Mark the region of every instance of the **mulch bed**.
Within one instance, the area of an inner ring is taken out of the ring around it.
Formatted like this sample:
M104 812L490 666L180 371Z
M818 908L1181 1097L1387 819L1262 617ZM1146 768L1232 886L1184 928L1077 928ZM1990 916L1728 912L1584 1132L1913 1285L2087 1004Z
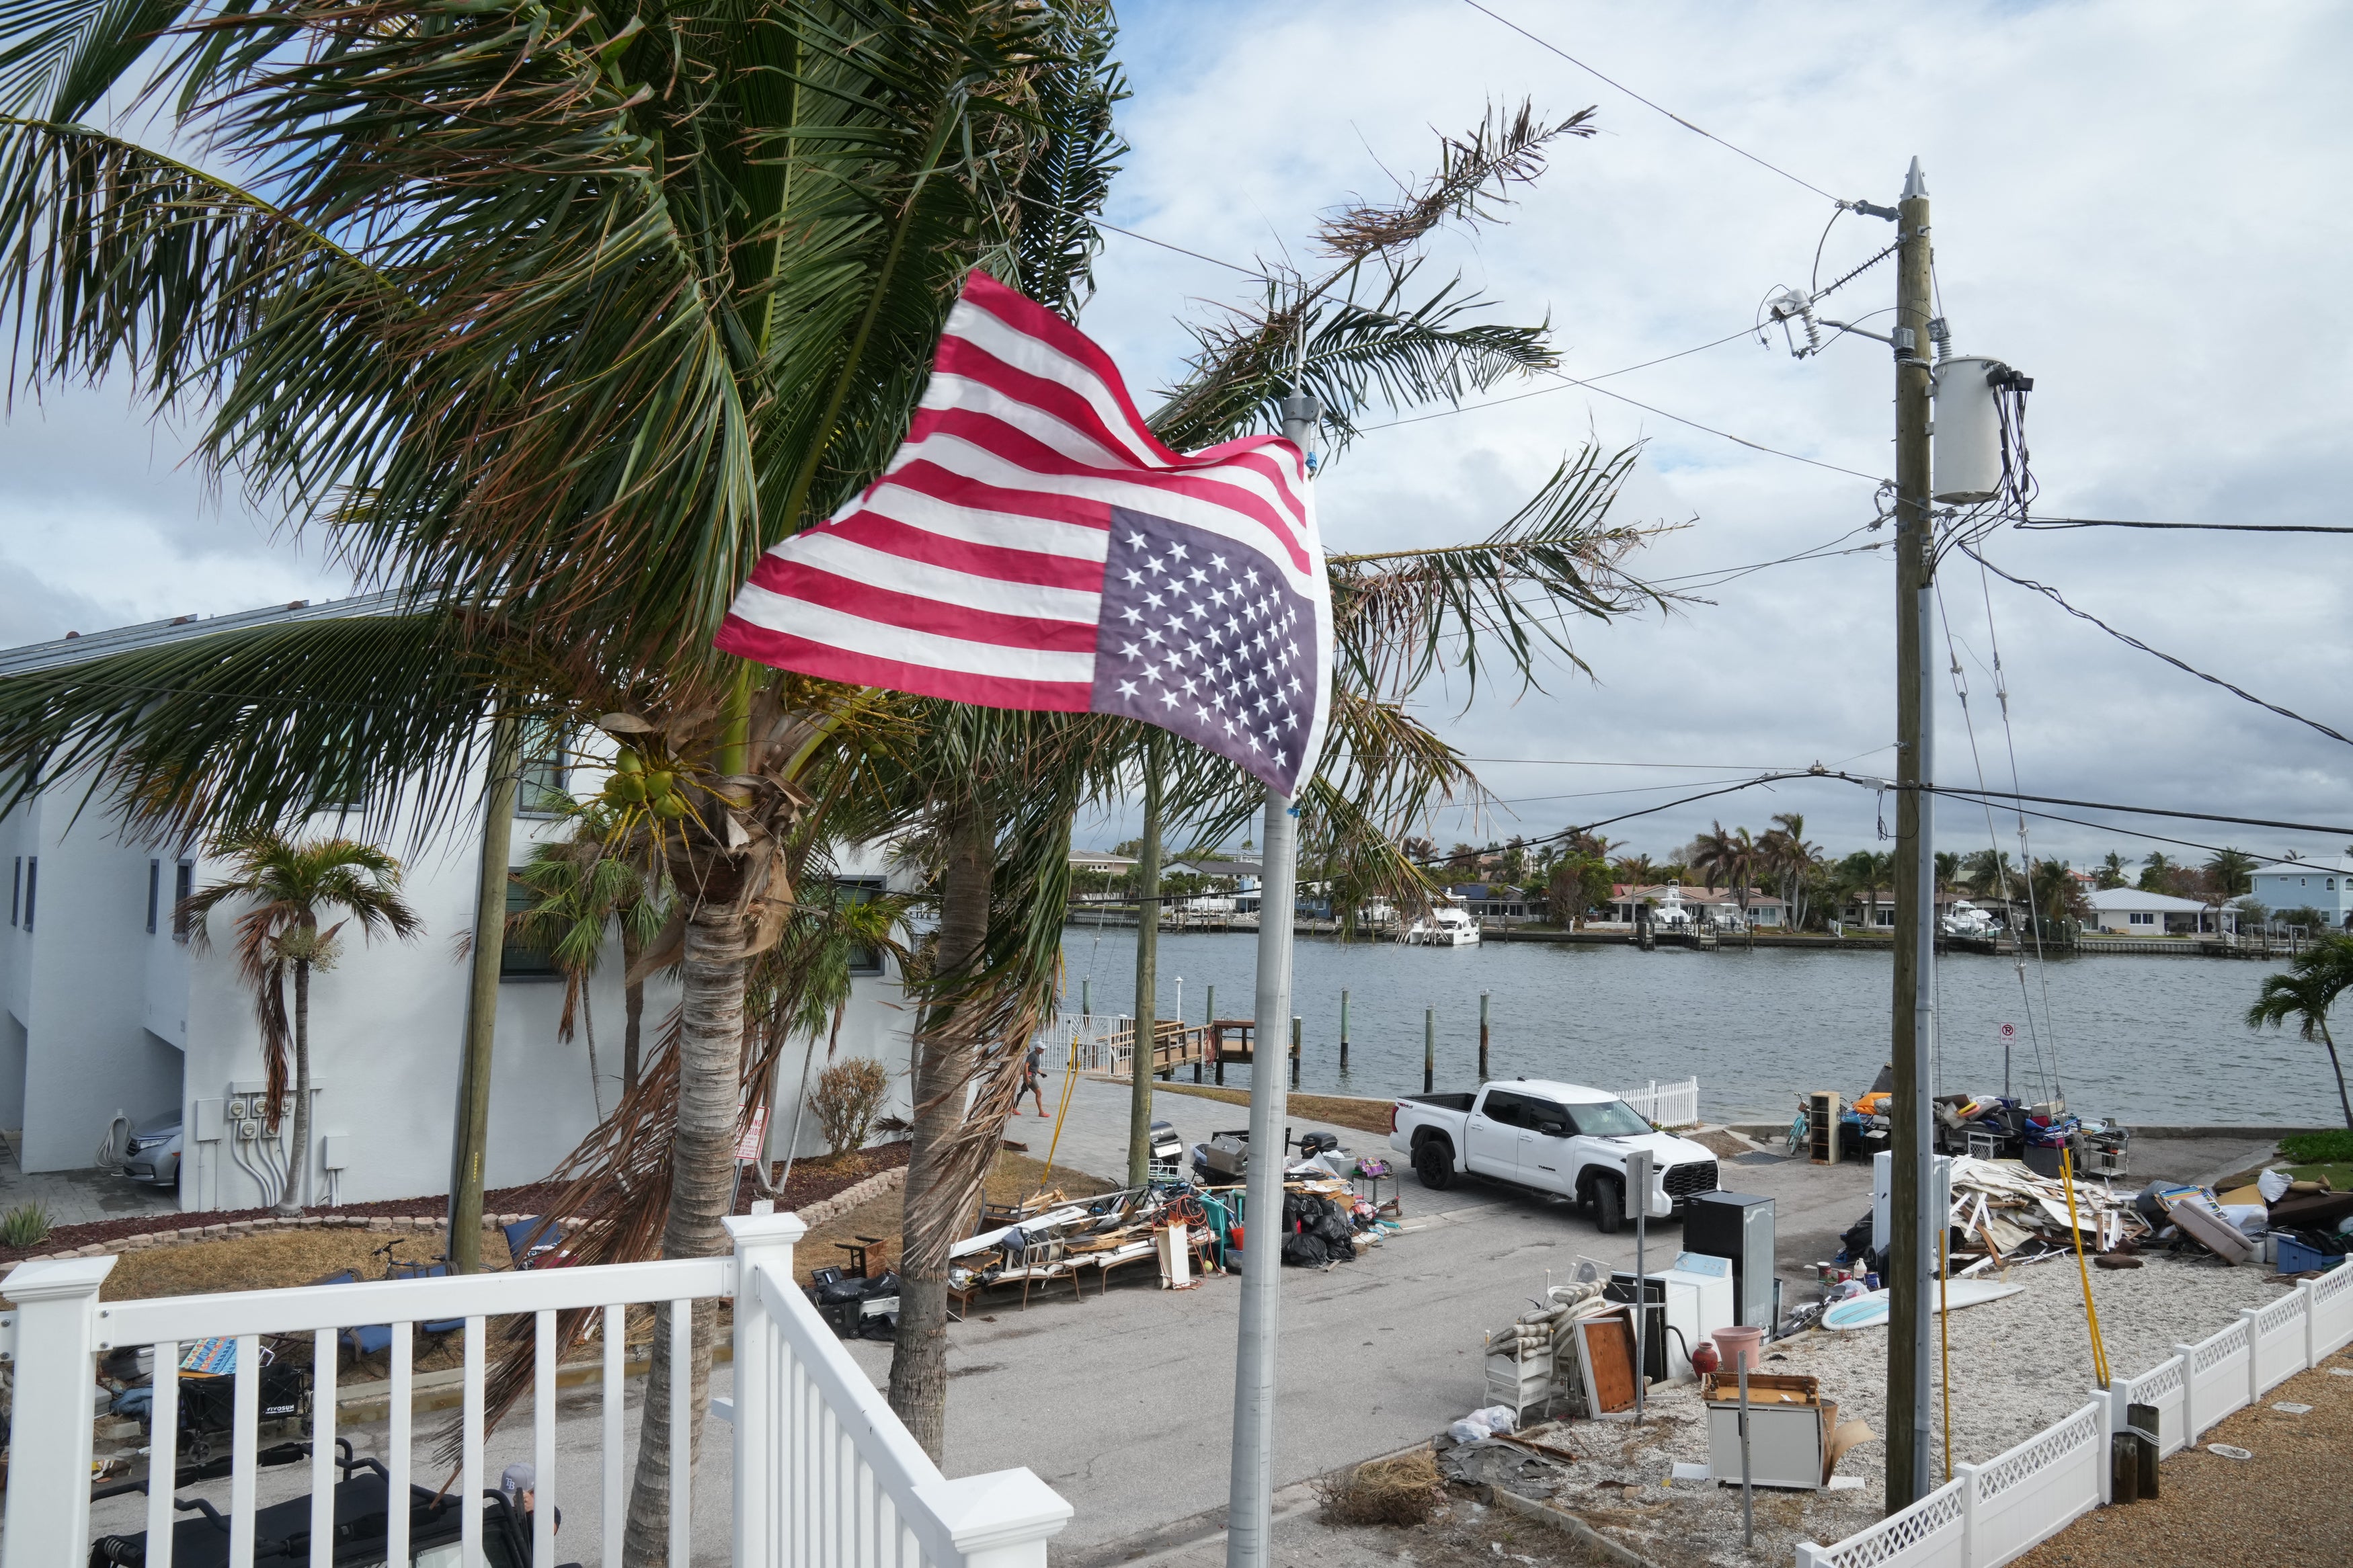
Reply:
M32 1257L51 1256L90 1245L147 1234L273 1217L272 1209L150 1213L54 1228L43 1242L28 1247L0 1248L0 1268ZM776 1204L780 1209L797 1209L824 1199L873 1175L906 1164L912 1145L902 1139L834 1156L798 1160L793 1166L790 1183ZM447 1216L447 1198L439 1194L311 1208L306 1213L353 1216ZM485 1191L483 1213L537 1213L554 1201L562 1190L559 1184L545 1182ZM745 1214L758 1194L754 1183L740 1184L733 1213Z

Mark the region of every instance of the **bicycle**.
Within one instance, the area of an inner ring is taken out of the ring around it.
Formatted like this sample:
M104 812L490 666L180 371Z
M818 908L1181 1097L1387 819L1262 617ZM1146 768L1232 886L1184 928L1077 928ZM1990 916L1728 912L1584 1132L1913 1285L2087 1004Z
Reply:
M1798 1111L1787 1132L1785 1152L1793 1157L1808 1152L1810 1127L1810 1110L1802 1099Z

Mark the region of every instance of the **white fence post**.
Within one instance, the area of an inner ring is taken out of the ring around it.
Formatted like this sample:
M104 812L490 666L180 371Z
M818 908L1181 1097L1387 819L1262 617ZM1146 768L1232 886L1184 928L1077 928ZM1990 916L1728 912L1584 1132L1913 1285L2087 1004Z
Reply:
M2303 1302L2304 1324L2303 1365L2307 1370L2318 1366L2323 1358L2318 1349L2320 1306L2317 1297L2317 1280L2304 1280L2297 1283L2296 1289Z
M2251 1408L2260 1403L2263 1390L2260 1352L2261 1332L2258 1309L2242 1308L2238 1314L2244 1323L2248 1352L2248 1405Z
M734 1568L773 1568L786 1560L780 1470L784 1457L770 1442L778 1414L771 1408L776 1332L758 1284L759 1270L769 1268L793 1289L794 1246L808 1228L795 1214L775 1214L764 1200L750 1215L725 1217L723 1222L733 1241L736 1268L733 1313L733 1508Z
M1960 1484L1960 1514L1962 1535L1961 1568L1978 1568L1977 1542L1979 1489L1978 1480L1978 1466L1957 1463L1954 1467L1954 1477Z
M2098 1500L2100 1507L2112 1504L2114 1436L2119 1429L2119 1413L2114 1390L2094 1389L2092 1397L2096 1407L2099 1436L2097 1472Z
M2183 1443L2185 1448L2197 1447L2202 1432L2197 1410L2195 1394L2195 1353L2193 1346L2178 1342L2174 1347L2174 1353L2182 1363L2182 1395L2181 1415Z
M1048 1568L1047 1542L1065 1527L1072 1514L1072 1506L1028 1468L1018 1468L976 1476L926 1481L914 1491L949 1533L961 1555L962 1568Z
M107 1256L21 1263L0 1284L0 1292L16 1305L13 1402L5 1542L0 1542L0 1563L6 1568L49 1568L83 1562L88 1554L98 1295L102 1282L118 1260Z
M1799 1542L1795 1547L1796 1568L1820 1568L1827 1560L1824 1549L1810 1541Z

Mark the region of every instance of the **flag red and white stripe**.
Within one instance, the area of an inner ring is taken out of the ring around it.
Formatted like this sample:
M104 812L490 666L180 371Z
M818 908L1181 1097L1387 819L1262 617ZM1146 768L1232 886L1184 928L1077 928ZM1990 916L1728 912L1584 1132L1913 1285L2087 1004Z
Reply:
M821 678L1007 709L1126 713L1198 741L1289 795L1311 773L1327 724L1331 637L1328 589L1303 454L1281 436L1250 437L1180 457L1151 436L1108 354L1058 316L976 271L952 311L908 437L881 478L829 520L771 549L739 594L717 641L728 652Z

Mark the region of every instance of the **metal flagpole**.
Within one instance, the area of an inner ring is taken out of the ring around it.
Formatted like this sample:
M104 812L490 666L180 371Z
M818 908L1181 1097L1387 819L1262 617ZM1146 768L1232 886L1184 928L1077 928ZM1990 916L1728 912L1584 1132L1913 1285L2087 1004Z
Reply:
M1269 1561L1272 1484L1281 1233L1286 1152L1282 1146L1287 1096L1284 1052L1289 1041L1298 819L1292 800L1269 788L1264 816L1250 1093L1250 1132L1226 1559L1229 1568L1265 1568ZM1306 453L1323 409L1313 396L1297 394L1282 401L1283 435Z

